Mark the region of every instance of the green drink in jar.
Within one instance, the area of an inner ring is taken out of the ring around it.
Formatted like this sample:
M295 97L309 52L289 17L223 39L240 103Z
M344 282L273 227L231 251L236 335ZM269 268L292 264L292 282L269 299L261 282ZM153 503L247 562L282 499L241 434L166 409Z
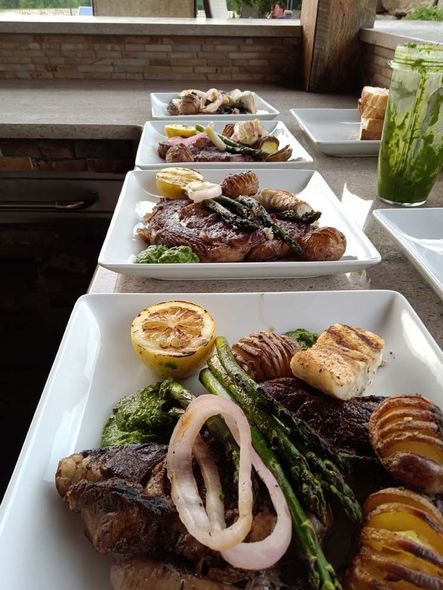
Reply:
M393 71L378 161L378 197L391 204L406 206L418 206L424 204L443 165L443 45L408 43L397 47L392 65Z

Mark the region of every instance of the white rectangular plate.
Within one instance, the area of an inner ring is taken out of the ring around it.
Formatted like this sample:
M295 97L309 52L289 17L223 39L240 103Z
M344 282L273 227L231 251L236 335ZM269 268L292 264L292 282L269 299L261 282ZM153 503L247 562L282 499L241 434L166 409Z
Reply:
M385 339L384 366L379 369L366 394L392 395L419 392L442 406L443 376L443 354L407 301L398 293L387 291L344 291L335 292L236 294L132 294L92 295L80 297L73 311L0 510L0 549L2 557L2 587L8 590L53 590L61 587L65 590L107 590L109 586L109 560L95 552L84 535L79 514L71 514L54 488L54 477L59 459L74 452L98 447L103 423L117 400L156 380L133 351L130 343L129 328L134 317L144 308L158 302L175 299L192 301L205 307L214 318L220 335L225 335L231 343L255 330L268 329L284 332L302 326L319 333L336 321L374 331ZM196 393L203 391L195 378L186 383Z
M218 114L208 115L204 114L198 115L192 115L192 118L197 118L201 121L208 120L228 120L234 118L238 120L254 119L269 120L274 118L281 113L253 91L257 112L254 114L241 114L237 115L229 114ZM153 119L178 120L180 116L169 115L167 111L167 106L171 99L179 97L180 92L171 92L167 93L150 93Z
M280 147L288 145L292 148L292 155L291 160L284 162L195 162L167 163L159 157L157 150L159 143L167 139L164 133L165 121L154 121L145 123L136 156L135 165L141 169L158 168L162 166L197 166L201 168L254 168L303 168L312 163L313 159L310 155L290 132L284 123L277 121L263 121L262 126L272 135L279 139ZM218 133L222 132L226 122L215 121L214 128ZM186 121L178 118L177 123L191 125L200 123L196 120ZM232 119L228 122L234 123Z
M376 140L359 140L360 120L360 114L358 109L318 108L296 108L289 110L300 126L320 151L327 155L345 157L378 156L380 141Z
M443 300L443 208L405 209L381 209L373 211L373 215L391 235L404 253L421 275L428 281L439 297Z
M296 193L316 210L321 210L320 226L333 226L343 232L347 240L347 247L344 257L338 261L312 262L305 261L213 263L171 264L137 264L133 261L136 255L147 246L139 237L134 237L134 229L140 218L137 212L138 204L143 203L143 209L152 209L158 200L147 193L158 193L155 184L156 170L141 170L128 172L98 260L100 265L119 273L149 278L166 279L213 279L278 278L315 276L348 272L361 269L379 262L381 258L378 252L363 232L352 220L347 217L340 202L319 173L314 171L296 170L256 170L260 186L276 188ZM228 169L216 170L199 170L207 181L220 182L233 171Z

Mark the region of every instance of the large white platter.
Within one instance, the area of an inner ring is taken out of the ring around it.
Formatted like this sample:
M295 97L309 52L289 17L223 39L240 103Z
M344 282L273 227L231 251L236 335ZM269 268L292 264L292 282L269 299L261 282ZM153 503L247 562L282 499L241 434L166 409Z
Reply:
M192 163L186 162L169 164L159 157L157 150L159 143L167 139L164 133L165 121L153 121L145 123L137 151L135 165L139 168L143 169L158 168L162 166L186 166L193 165L202 168L242 168L246 166L250 168L305 168L314 161L309 154L292 134L282 121L262 121L262 126L272 135L279 139L280 147L288 145L292 148L292 155L291 160L284 162L198 162ZM226 123L235 123L231 116L228 122L215 121L214 128L220 134ZM186 120L182 118L175 121L182 124L191 125L199 124L198 120Z
M414 266L430 284L437 294L443 299L443 208L405 209L380 209L372 212L375 217L390 234Z
M205 115L207 114L192 115L192 118L197 118L201 121L206 120L228 120L234 118L238 120L254 119L269 120L274 118L281 113L253 91L257 112L254 114L238 114L240 115L227 114ZM151 93L150 98L151 96L152 115L154 119L174 120L178 120L180 116L169 115L167 111L167 105L171 99L179 97L180 92L170 92L168 93Z
M155 178L157 171L152 170L128 172L114 214L98 259L100 265L119 273L148 278L167 279L218 279L279 278L316 276L341 273L359 270L380 262L381 258L378 252L363 232L352 219L348 218L340 202L320 174L314 171L296 170L256 170L261 187L277 188L296 193L316 210L322 211L320 226L333 226L343 232L347 240L347 248L344 256L340 261L309 262L305 261L213 263L175 264L137 264L133 261L136 255L147 246L139 237L134 237L134 228L141 219L138 213L138 209L151 210L159 200L148 193L156 193ZM227 169L222 170L199 170L208 181L220 182L232 172Z
M360 114L358 109L328 108L294 108L289 110L301 127L320 151L327 155L346 157L377 156L379 151L380 141L376 140L359 140L360 120Z
M93 448L99 444L101 428L112 407L119 398L149 384L155 379L132 350L129 337L129 327L133 318L146 306L171 299L189 300L204 306L215 318L219 332L232 342L255 330L268 329L284 332L301 326L320 332L336 321L375 331L385 339L384 366L377 372L374 382L365 393L388 395L420 392L442 406L443 376L443 354L407 301L398 293L386 291L335 292L231 294L125 294L82 296L75 306L0 510L0 550L2 558L2 588L9 590L33 589L38 590L109 590L109 560L94 551L83 533L79 515L70 513L54 488L54 476L59 459L76 451ZM187 383L196 394L202 390L195 378Z

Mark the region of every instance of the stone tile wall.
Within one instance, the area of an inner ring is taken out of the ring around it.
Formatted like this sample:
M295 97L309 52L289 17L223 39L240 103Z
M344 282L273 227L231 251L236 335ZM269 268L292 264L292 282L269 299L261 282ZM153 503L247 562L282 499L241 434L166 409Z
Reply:
M72 172L125 173L134 168L136 146L133 142L120 140L50 140L28 139L0 139L0 172L20 172L35 171Z
M371 44L362 42L362 80L363 84L388 88L390 87L391 76L392 72L388 62L393 59L395 49L384 47L380 45Z
M295 85L302 69L301 37L289 37L164 36L23 34L4 34L0 35L0 79L80 79L159 80L164 79L210 81L267 82L283 82L287 85Z

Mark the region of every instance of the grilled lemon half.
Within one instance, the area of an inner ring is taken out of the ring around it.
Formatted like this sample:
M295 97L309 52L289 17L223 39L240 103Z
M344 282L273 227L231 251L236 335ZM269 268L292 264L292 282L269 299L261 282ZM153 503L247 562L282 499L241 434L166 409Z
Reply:
M168 138L176 136L185 137L190 137L198 133L195 127L181 124L167 124L164 128L165 133Z
M134 349L144 363L151 368L154 372L163 377L184 378L196 372L207 359L213 347L216 335L216 328L214 320L206 310L195 304L183 301L169 301L153 305L141 311L133 321L131 327L131 342Z
M199 173L193 169L182 167L169 167L163 169L156 174L156 185L160 194L168 199L176 199L185 198L184 188L190 183L196 181L203 181L204 177Z

